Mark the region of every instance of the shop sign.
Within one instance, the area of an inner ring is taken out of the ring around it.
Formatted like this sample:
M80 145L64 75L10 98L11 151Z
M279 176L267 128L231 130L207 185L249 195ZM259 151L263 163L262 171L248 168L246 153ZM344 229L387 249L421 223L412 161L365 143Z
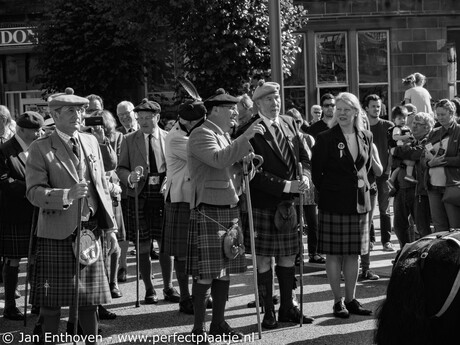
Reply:
M13 46L26 45L30 45L34 44L33 35L34 37L34 28L26 27L19 27L17 28L0 28L0 47Z

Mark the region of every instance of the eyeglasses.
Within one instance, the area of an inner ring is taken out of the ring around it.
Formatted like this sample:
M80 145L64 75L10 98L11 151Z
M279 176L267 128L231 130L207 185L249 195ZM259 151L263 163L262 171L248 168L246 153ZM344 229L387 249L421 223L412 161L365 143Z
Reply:
M332 108L336 106L335 104L331 103L326 103L328 104L323 104L323 107L328 108L328 107L332 107Z

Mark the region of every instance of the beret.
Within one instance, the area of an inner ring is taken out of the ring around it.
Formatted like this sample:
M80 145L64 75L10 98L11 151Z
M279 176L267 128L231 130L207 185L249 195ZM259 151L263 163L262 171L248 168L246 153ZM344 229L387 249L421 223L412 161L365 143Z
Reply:
M66 88L64 93L59 93L52 95L48 98L48 106L54 108L58 108L64 106L76 106L74 105L81 106L89 104L89 100L83 97L78 96L74 95L74 91L71 87Z
M134 108L134 112L138 112L142 111L155 113L159 113L161 112L161 108L159 104L158 103L154 101L150 101L146 98L144 98L141 103Z
M215 93L215 94L204 101L204 104L207 109L214 107L212 106L217 106L225 104L233 105L238 103L238 99L226 93L224 89L220 88Z
M44 124L44 120L43 118L39 113L32 111L27 111L19 116L16 121L17 126L22 127L20 128L37 129L42 128Z
M50 117L44 120L44 126L46 127L50 127L55 125L55 122L53 118L51 117Z
M258 99L262 98L270 94L279 94L280 86L278 83L272 82L264 82L266 81L262 79L258 81L258 86L255 91L252 98L254 101Z
M204 102L188 100L179 105L178 113L181 118L187 121L192 121L200 119L204 117L206 113L206 109L203 103Z

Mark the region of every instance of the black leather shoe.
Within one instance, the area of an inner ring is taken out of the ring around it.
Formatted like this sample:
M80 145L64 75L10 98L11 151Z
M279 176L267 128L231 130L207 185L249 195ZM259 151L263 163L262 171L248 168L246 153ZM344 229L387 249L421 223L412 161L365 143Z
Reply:
M127 280L127 272L126 268L123 268L123 267L118 270L117 278L118 282L126 282Z
M372 311L364 308L362 306L356 299L353 299L353 300L349 302L345 302L345 306L347 310L348 308L349 313L350 313L358 315L363 315L367 316L372 314Z
M342 299L340 301L334 304L333 308L333 312L334 316L341 318L349 318L349 312L345 306Z
M118 287L116 283L110 283L109 285L112 299L113 298L121 298L122 296L122 294Z
M244 336L243 333L236 331L225 321L224 321L219 324L211 323L209 333L214 336L221 335L225 335L229 336L232 340L242 340Z
M191 315L195 314L194 313L194 308L192 298L189 298L185 300L180 302L179 303L179 311L186 314Z
M300 309L294 306L289 309L285 311L281 310L279 310L278 315L278 321L281 322L292 322L301 324L300 323L301 317L303 317L303 324L309 324L313 322L314 318L306 316L301 314Z
M171 288L167 290L163 290L163 293L165 301L168 301L172 303L179 303L180 301L180 295L175 288Z
M40 314L40 307L35 305L32 305L31 310L31 314L38 315Z
M209 340L208 342L208 337L207 333L205 329L195 329L191 331L192 335L192 342L193 344L202 345L210 345Z
M158 302L158 298L155 290L154 289L150 289L146 291L145 300L144 298L145 304L157 304Z
M19 309L15 306L11 307L9 307L3 310L3 317L8 319L10 320L17 321L24 320L24 316Z
M263 327L267 329L274 329L278 327L278 321L277 323L275 312L273 308L272 309L266 310L264 316L262 323L262 327Z
M116 314L109 311L104 307L101 305L99 305L98 308L99 319L104 320L111 320L115 319L117 315Z
M213 304L213 300L211 296L209 296L207 300L206 309L212 309Z

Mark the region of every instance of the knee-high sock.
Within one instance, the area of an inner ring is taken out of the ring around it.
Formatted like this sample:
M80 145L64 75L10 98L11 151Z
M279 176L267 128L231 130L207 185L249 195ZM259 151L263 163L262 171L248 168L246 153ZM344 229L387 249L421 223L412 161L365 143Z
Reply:
M271 268L270 270L263 273L257 273L258 277L258 286L259 298L263 299L264 303L264 307L268 310L273 308L274 307L273 302L273 272Z
M289 309L293 307L292 296L292 291L294 286L295 274L295 267L284 267L277 265L275 271L276 269L276 274L278 279L280 294L280 309L285 310Z
M59 307L45 307L41 306L40 311L40 318L43 320L42 325L42 330L43 334L48 333L55 335L53 334L58 334L60 317L61 315L61 308Z
M146 291L150 289L153 289L153 283L151 277L151 264L150 253L139 253L139 269L141 276L142 274L142 279L144 283Z
M18 280L18 276L19 268L16 266L11 266L11 264L8 260L4 263L3 270L3 279L5 291L5 309L11 307L16 307L15 296L15 291L17 286Z
M129 241L121 241L120 243L119 241L120 250L119 267L127 269L127 253L129 245Z
M193 300L194 308L194 325L193 329L206 329L205 318L206 310L206 306L208 291L212 284L201 284L197 282L193 282L192 287Z
M98 327L97 310L97 306L83 306L79 308L79 323L83 331L83 335L94 335L94 336L98 335ZM86 344L96 344L96 342L88 342L87 340Z
M229 287L230 281L228 280L224 280L214 279L212 282L211 291L211 295L213 299L212 318L212 323L218 325L224 321L224 316L226 303L228 298Z
M163 280L164 289L166 290L171 288L173 287L172 283L173 263L173 257L170 256L164 253L159 253L159 260L161 268Z
M110 255L110 266L109 279L109 283L117 283L117 277L119 266L120 251L116 251Z
M182 301L186 300L190 298L189 285L189 277L185 272L186 261L180 261L176 259L174 261L174 265L177 279L180 291L180 300Z

